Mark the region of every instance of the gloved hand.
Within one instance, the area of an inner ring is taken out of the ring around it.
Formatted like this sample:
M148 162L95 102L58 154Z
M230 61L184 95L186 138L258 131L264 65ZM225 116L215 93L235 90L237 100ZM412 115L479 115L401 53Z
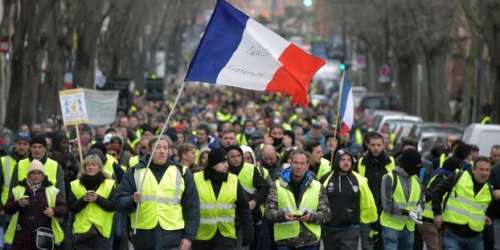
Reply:
M421 225L422 223L421 219L419 217L418 212L414 211L410 211L409 214L409 216L416 224ZM421 215L420 216L421 218Z
M368 235L369 237L369 242L372 242L373 243L378 241L379 237L379 232L373 229L371 230L370 231Z
M418 219L421 220L422 220L423 210L421 206L417 206L416 212L418 216Z

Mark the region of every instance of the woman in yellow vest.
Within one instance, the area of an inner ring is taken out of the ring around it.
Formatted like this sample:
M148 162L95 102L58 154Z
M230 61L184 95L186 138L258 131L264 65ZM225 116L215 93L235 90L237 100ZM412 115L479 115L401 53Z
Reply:
M406 149L401 155L398 166L391 172L384 175L382 179L381 187L382 213L380 219L380 223L382 227L382 236L384 249L391 250L398 250L413 249L415 224L422 224L421 220L422 208L422 200L421 187L418 179L418 175L421 165L421 155L416 149Z
M291 167L283 171L280 178L274 182L271 187L267 203L266 218L273 222L274 240L279 250L303 249L314 250L319 250L321 235L321 225L330 220L330 211L326 191L318 181L314 180L314 175L309 170L309 160L306 152L298 150L291 153Z
M5 213L12 215L5 237L5 244L11 244L15 250L25 250L38 249L35 234L41 228L46 228L52 230L54 246L61 244L64 238L64 234L59 223L57 218L63 218L66 212L66 208L62 192L55 188L44 173L44 166L39 160L32 160L27 172L27 178L21 181L12 191L4 208Z
M101 250L111 249L110 237L113 223L113 218L115 207L114 203L112 199L115 187L115 181L111 179L104 173L101 159L96 155L89 155L84 160L82 166L82 170L78 179L70 183L71 192L69 195L69 209L74 213L73 234L74 245L75 249L92 249Z
M237 176L228 172L228 167L226 153L223 149L215 149L209 153L208 162L208 167L194 175L195 184L199 194L200 204L200 225L198 229L196 239L193 243L193 250L217 249L222 250L226 249L231 250L236 248L237 238L235 222L237 220L239 224L239 228L243 230L243 246L249 244L253 239L253 233L252 219L247 201L245 197L243 189L240 185Z

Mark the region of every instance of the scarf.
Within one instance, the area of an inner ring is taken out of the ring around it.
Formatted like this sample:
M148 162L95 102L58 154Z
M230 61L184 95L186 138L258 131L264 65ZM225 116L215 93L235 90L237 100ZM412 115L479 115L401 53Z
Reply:
M30 179L26 179L26 183L27 185L33 193L36 193L38 189L42 186L42 182L36 184L31 181Z

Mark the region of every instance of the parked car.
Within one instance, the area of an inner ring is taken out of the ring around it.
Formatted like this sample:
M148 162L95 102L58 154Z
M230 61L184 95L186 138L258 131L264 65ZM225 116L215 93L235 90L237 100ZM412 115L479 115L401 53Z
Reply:
M374 110L369 113L367 111L367 113L364 118L366 123L370 124L373 129L378 130L378 126L380 125L382 120L384 116L391 115L406 115L406 113L398 111L388 110Z
M389 115L384 115L380 116L380 119L377 119L377 123L375 123L375 118L374 120L373 127L374 127L376 131L381 131L383 125L387 123L389 126L389 131L394 132L397 125L405 124L408 127L412 127L413 125L417 123L421 123L423 121L421 117L403 114L387 114Z
M462 127L458 125L442 123L416 123L418 124L414 124L408 136L410 138L412 138L418 141L419 141L423 134L432 132L437 133L442 132L440 133L447 134L454 134L459 136L460 137L463 135L464 131L463 127Z
M353 99L354 103L354 107L358 107L360 105L361 101L366 94L367 94L367 90L365 87L361 86L352 86Z
M490 124L486 125L476 124L470 124L465 130L463 137L463 141L470 144L476 144L479 148L479 154L481 155L488 156L490 152L491 147L494 145L500 144L500 125L494 125Z
M356 116L365 121L371 119L372 114L374 110L392 110L397 111L401 110L401 105L400 107L399 101L395 95L380 93L367 93L361 100L359 106L356 107Z

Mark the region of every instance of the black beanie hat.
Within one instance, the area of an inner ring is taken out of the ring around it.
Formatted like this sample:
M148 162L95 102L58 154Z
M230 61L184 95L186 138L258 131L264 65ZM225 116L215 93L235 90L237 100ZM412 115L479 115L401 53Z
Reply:
M420 153L417 150L413 149L406 149L401 155L400 162L399 162L402 168L406 170L409 168L413 168L418 167L418 166L422 161L422 157Z
M227 154L225 150L221 148L217 148L215 149L210 151L208 155L208 158L207 167L212 167L222 162L227 161Z
M463 163L459 158L455 157L451 157L447 159L446 159L443 164L442 168L450 171L454 171L457 169L463 168L462 167Z
M236 150L239 151L242 157L244 156L243 152L240 146L238 145L231 145L225 148L226 153L228 153L232 150Z
M31 139L30 145L36 144L40 144L44 146L45 148L47 147L47 143L44 136L39 134L35 134L37 135L34 135Z

